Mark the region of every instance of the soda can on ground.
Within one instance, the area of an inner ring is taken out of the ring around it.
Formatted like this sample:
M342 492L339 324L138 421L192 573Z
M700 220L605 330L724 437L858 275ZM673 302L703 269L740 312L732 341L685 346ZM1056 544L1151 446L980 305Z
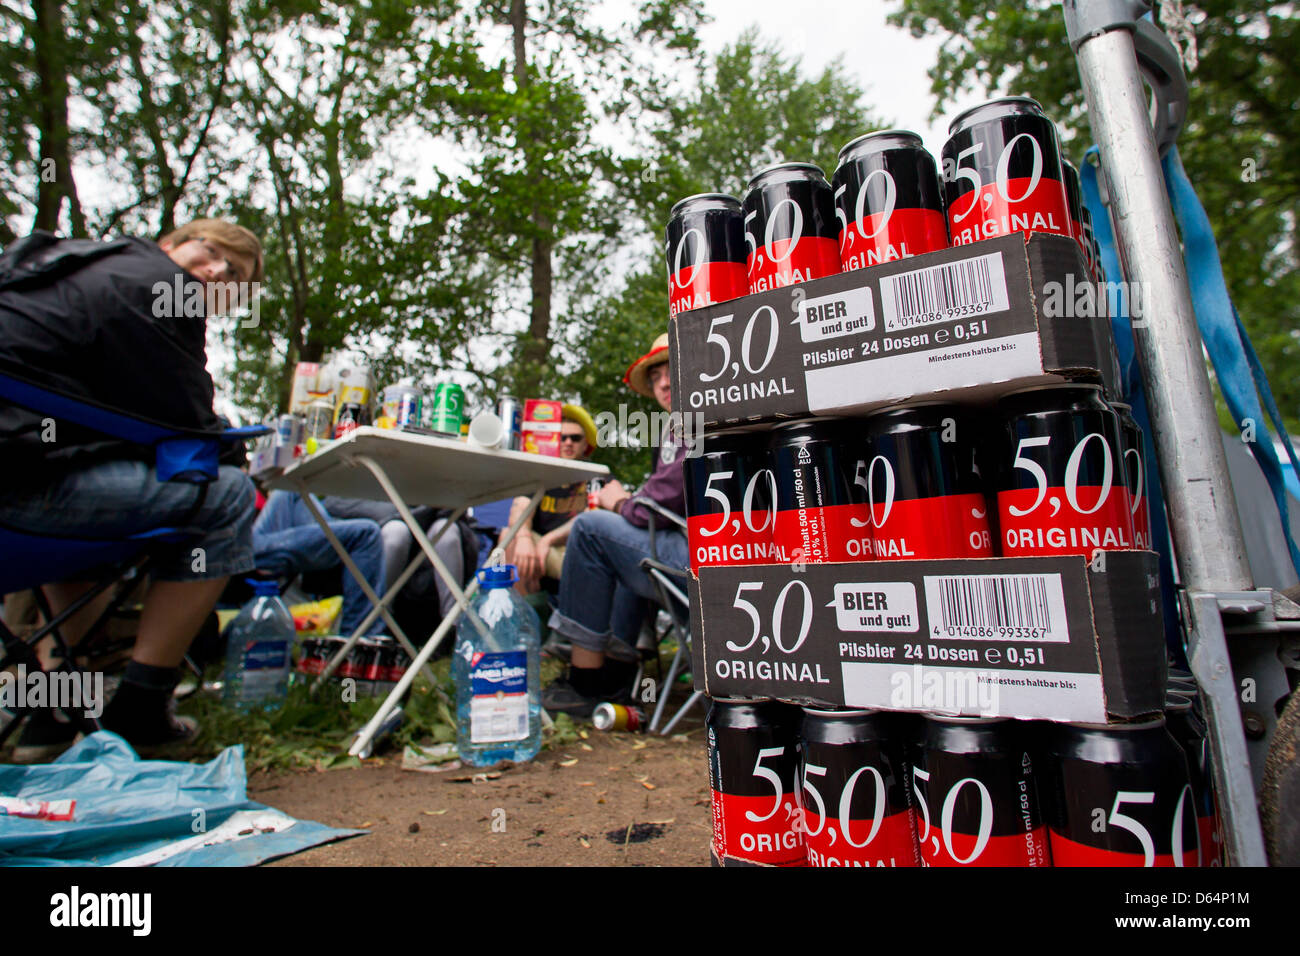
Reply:
M846 455L846 463L852 463L852 484L865 489L873 540L873 555L876 560L907 558L927 559L993 557L984 481L977 458L980 442L975 424L961 408L943 403L923 403L873 414L861 422L862 440L845 442L849 448L857 447L858 456Z
M751 865L806 866L805 849L795 789L798 765L799 710L767 699L718 699L712 700L706 724L713 830L710 853L715 865Z
M841 148L831 184L839 222L839 246L842 271L848 271L947 248L948 238L941 188L936 164L915 133L901 130L888 130L861 136Z
M755 293L795 285L840 272L838 226L832 190L821 168L809 163L784 163L764 168L751 179L742 205L747 251L748 292Z
M1040 777L1031 742L1033 732L1008 719L927 717L914 751L914 759L909 769L910 798L915 801L918 839L923 866L980 866L1043 867L1053 865L1040 793Z
M454 383L441 383L436 386L426 424L432 430L454 436L459 436L463 422L464 402L464 393L462 387Z
M997 404L1001 428L995 479L1001 556L1091 555L1098 550L1128 550L1134 547L1133 524L1126 487L1118 416L1103 400L1100 385L1076 384L1064 386L1039 386L1012 392Z
M1132 415L1130 406L1125 403L1111 402L1111 406L1119 418L1124 461L1124 479L1134 531L1134 547L1141 549L1152 549L1152 535L1147 487L1147 473L1144 450L1144 438L1142 430Z
M670 315L727 301L749 293L744 217L739 199L720 193L691 195L672 206L665 236L665 241L670 297Z
M870 560L874 545L868 519L865 494L856 497L849 485L845 451L843 420L810 419L776 426L770 431L769 458L776 482L776 506L773 541L780 554L794 562L815 563Z
M685 497L688 545L692 572L709 565L744 565L789 562L790 557L779 552L773 541L775 514L776 480L768 456L765 434L735 433L704 436L701 454L685 459Z
M597 705L592 714L592 723L598 731L621 731L638 732L644 730L647 722L645 712L639 708L615 703L604 702Z
M950 136L941 152L950 242L954 246L1015 233L1043 232L1073 237L1055 126L1035 100L1020 95L991 101L959 113L950 126Z
M1221 866L1224 843L1214 790L1206 724L1196 710L1190 697L1171 688L1166 698L1165 717L1168 729L1183 751L1187 762L1192 793L1195 800L1198 836L1199 865L1206 867Z
M890 716L879 711L803 708L798 789L802 813L804 835L809 866L920 866L913 808L907 798L902 751L892 731Z
M1057 724L1051 738L1049 761L1054 800L1050 827L1052 854L1056 866L1196 867L1198 860L1198 836L1196 806L1184 753L1168 730L1163 715L1157 714L1147 720L1118 724Z

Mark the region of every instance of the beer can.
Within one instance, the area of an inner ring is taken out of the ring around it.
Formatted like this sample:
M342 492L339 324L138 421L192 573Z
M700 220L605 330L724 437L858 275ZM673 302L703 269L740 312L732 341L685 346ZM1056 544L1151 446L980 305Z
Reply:
M369 640L362 638L357 641L334 673L340 680L351 679L355 681L357 697L367 697L372 695L373 689L367 676L374 656L374 646Z
M1079 175L1076 167L1062 156L1061 165L1070 221L1070 231L1084 257L1090 274L1093 278L1092 250L1085 237L1083 216L1084 210L1082 199Z
M799 769L799 794L809 866L920 866L914 814L907 797L902 752L891 732L888 715L873 710L827 710L804 707L803 712Z
M1003 556L1083 555L1089 557L1097 550L1126 550L1134 548L1132 516L1124 483L1123 458L1118 416L1104 403L1099 385L1076 384L1065 386L1039 386L1010 393L997 404L1002 429L996 479L999 534Z
M841 148L832 181L833 194L839 216L839 250L843 272L947 248L948 234L938 173L933 157L924 149L920 137L910 131L888 130L860 136Z
M419 425L421 420L422 393L413 386L398 384L384 388L382 400L382 417L390 421L388 427L400 428L410 425Z
M670 298L670 315L727 301L747 294L749 290L744 220L740 202L732 196L718 193L691 195L672 206L665 236Z
M1197 866L1198 842L1196 807L1184 753L1168 731L1163 714L1150 719L1120 724L1058 724L1053 730L1049 760L1054 798L1050 825L1052 854L1056 866Z
M334 427L334 438L340 438L362 425L365 414L363 406L358 403L346 403L340 407L338 417Z
M460 436L463 421L464 395L462 387L453 383L440 383L436 387L432 400L430 414L426 422L427 426L435 431L455 436Z
M769 458L776 483L776 509L772 540L782 563L794 562L815 563L870 560L873 544L864 495L857 501L849 488L840 421L825 419L811 419L774 426L770 434Z
M628 731L635 732L642 731L646 725L646 715L642 709L615 703L603 702L596 706L592 715L592 723L598 731Z
M1170 733L1182 748L1187 764L1196 811L1198 838L1199 866L1209 867L1222 866L1223 837L1214 791L1207 730L1203 717L1198 714L1191 698L1171 688L1166 699L1165 714L1166 724Z
M1009 234L1041 232L1072 236L1056 129L1035 100L1020 95L991 101L959 113L950 126L950 137L941 150L950 241L953 246Z
M873 414L861 424L865 440L856 443L859 453L853 460L853 484L866 489L873 540L873 555L877 560L905 558L968 558L993 556L983 478L977 458L979 443L976 426L961 408L943 403L923 403Z
M706 723L709 764L713 834L710 851L715 865L806 866L805 851L795 792L798 758L798 710L767 699L713 699Z
M700 455L685 459L685 499L690 566L693 572L706 565L740 565L776 563L780 560L773 546L776 481L768 459L766 436L749 433L705 435Z
M838 229L832 190L821 169L811 163L785 163L764 168L751 179L742 206L748 247L747 268L749 293L755 293L798 284L840 272Z
M1039 790L1038 767L1030 743L1030 734L1008 719L928 717L910 769L910 795L916 802L918 840L923 866L985 866L1040 867L1052 865Z
M1123 450L1125 487L1134 530L1134 547L1140 549L1152 549L1152 538L1149 504L1147 496L1147 471L1145 465L1145 449L1143 431L1132 416L1131 407L1125 403L1113 402L1109 404L1118 416Z
M504 395L499 398L497 405L496 413L503 426L505 438L501 448L517 451L521 449L521 433L522 407L518 399L512 396Z

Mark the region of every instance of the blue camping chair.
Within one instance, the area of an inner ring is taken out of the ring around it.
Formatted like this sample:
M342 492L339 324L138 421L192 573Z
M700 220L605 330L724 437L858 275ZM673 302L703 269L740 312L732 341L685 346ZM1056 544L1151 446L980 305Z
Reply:
M144 573L153 546L180 543L197 535L197 529L178 527L149 529L123 538L63 537L44 535L0 525L0 595L33 589L46 623L21 640L0 621L0 670L14 663L39 668L34 646L49 635L54 638L65 667L71 667L72 655L59 632L59 626L109 588L126 578L129 582ZM217 477L220 444L269 433L268 426L258 425L213 432L180 430L85 402L0 371L0 401L97 431L109 437L153 448L158 481L180 481L201 486L193 511L201 507L207 484ZM53 616L39 589L42 584L85 575L91 571L96 583L88 592L57 616ZM87 633L94 633L113 612L130 588L123 588ZM1 746L31 708L25 708L0 733Z

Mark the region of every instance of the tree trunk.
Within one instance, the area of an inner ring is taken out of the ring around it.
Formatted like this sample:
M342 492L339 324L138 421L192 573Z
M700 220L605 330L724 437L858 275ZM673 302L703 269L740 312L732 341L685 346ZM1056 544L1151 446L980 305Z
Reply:
M553 226L539 204L534 202L529 216L535 230L531 245L530 279L531 295L530 319L528 334L516 357L515 387L521 397L537 396L549 370L551 309L553 279L552 254L554 245ZM531 85L526 57L526 29L527 21L526 0L512 0L510 15L514 55L514 78L518 89L522 91ZM546 134L545 130L526 129L518 131L518 140L523 146L525 153ZM534 186L540 190L543 186L534 174Z
M86 226L73 177L70 156L67 101L69 95L62 6L61 0L36 0L32 34L34 57L38 80L37 88L40 137L37 173L37 208L33 228L57 232L64 198L68 200L73 236L86 236Z

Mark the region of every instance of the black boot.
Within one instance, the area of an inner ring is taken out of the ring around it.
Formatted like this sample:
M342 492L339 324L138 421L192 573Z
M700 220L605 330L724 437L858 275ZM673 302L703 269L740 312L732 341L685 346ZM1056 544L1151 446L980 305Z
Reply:
M139 753L190 742L197 736L198 723L191 718L177 716L172 692L181 677L177 668L162 668L130 661L116 695L106 708L101 722L104 728L120 735Z

